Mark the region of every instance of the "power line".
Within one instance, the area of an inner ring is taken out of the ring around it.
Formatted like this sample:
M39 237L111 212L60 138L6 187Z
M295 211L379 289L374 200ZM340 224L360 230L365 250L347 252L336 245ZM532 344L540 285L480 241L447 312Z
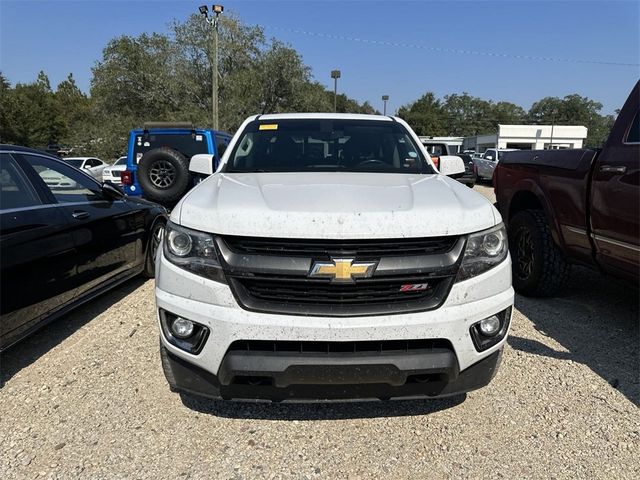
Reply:
M468 55L473 55L498 58L508 58L520 60L556 62L566 63L591 64L613 66L640 67L640 63L629 63L592 60L575 59L512 54L448 48L432 47L410 43L367 39L334 34L317 32L275 26L265 27L267 28L297 34L327 39L347 41L377 45L418 49L442 53L448 53Z

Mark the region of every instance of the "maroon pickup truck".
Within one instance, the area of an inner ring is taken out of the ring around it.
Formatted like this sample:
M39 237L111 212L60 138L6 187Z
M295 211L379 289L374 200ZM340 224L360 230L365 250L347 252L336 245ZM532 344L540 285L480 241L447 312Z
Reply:
M513 265L513 283L515 290L525 295L538 296L554 295L565 285L571 263L586 265L616 277L638 283L640 268L640 81L635 86L621 111L603 148L598 150L583 149L506 152L495 170L494 183L498 207L508 227L508 235Z

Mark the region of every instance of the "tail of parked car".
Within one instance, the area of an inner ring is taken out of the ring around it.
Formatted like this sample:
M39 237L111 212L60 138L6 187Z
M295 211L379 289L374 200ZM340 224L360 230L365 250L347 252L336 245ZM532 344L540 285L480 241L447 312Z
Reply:
M143 129L132 130L129 135L127 159L127 168L121 175L122 184L129 195L140 196L169 207L174 206L186 192L201 179L189 172L189 163L192 156L199 154L208 154L213 156L213 171L217 168L219 160L231 138L227 133L196 128L190 123L175 123L153 122L145 124Z

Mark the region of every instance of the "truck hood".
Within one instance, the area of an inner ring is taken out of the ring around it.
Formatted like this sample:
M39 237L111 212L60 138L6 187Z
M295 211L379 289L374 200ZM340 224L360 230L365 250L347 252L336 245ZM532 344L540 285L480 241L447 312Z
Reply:
M289 238L341 239L423 237L465 234L494 226L500 221L499 213L483 196L456 181L441 175L416 175L373 173L258 173L234 174L216 173L191 191L174 210L171 216L172 221L197 230L225 235Z

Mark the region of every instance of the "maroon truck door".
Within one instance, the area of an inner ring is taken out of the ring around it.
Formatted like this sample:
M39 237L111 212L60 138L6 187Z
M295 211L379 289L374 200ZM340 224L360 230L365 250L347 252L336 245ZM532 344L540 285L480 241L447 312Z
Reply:
M637 280L640 266L640 134L639 88L637 84L625 105L597 162L593 176L591 199L591 221L592 233L596 246L596 257L601 267L610 272Z

